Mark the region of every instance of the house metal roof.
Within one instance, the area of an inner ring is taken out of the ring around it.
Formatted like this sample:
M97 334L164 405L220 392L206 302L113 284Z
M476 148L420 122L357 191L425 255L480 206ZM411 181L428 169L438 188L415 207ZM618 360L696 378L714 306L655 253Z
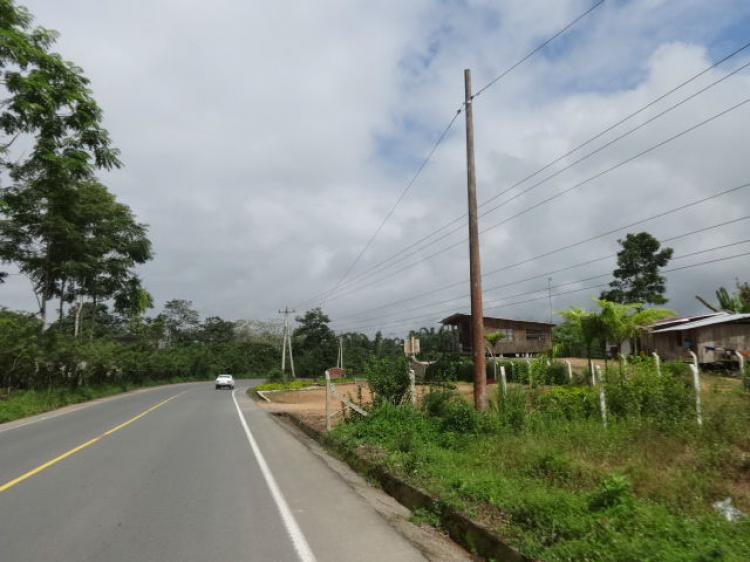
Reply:
M491 321L496 321L521 324L544 326L545 327L553 327L556 325L552 323L543 322L520 320L516 320L504 318L490 317L484 316L483 318L484 322ZM471 318L471 314L455 313L441 320L440 323L446 325L456 324L462 320Z
M737 314L723 313L719 313L706 318L679 324L665 328L652 330L652 333L662 333L666 332L690 330L718 324L728 323L746 320L750 321L750 313L741 313Z
M715 316L728 314L725 312L712 312L696 315L665 318L652 323L648 327L653 330L679 323L683 323L696 321Z

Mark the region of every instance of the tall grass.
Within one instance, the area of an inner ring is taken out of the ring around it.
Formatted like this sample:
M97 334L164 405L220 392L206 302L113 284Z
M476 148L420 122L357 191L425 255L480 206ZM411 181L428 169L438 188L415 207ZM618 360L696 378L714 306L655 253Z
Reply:
M586 387L531 388L511 383L507 397L497 396L490 411L477 415L464 400L444 394L427 398L420 409L382 404L368 417L337 426L331 437L352 447L364 444L377 447L365 448L402 476L497 529L527 555L549 561L608 560L617 561L750 560L750 519L730 524L714 511L711 503L729 496L741 510L750 513L750 399L736 380L708 380L704 394L704 425L698 428L691 411L691 390L681 374L666 371L660 380L647 366L637 365L618 377L612 368L607 385L613 415L607 428L601 424L594 390Z

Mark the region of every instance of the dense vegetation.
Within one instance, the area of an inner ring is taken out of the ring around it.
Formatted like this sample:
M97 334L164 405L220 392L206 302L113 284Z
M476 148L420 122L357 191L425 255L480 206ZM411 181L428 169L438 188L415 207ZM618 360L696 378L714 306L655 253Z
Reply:
M463 398L443 390L426 395L418 409L408 404L397 406L389 400L378 401L368 418L355 417L334 429L331 438L364 453L453 506L458 507L497 530L525 554L545 561L610 560L617 561L750 560L750 518L728 523L711 505L728 497L743 511L750 511L750 497L747 486L750 440L746 430L750 421L750 398L735 379L705 378L703 427L696 425L694 393L684 365L665 363L660 376L648 359L622 365L612 363L604 378L609 420L606 428L601 421L598 391L585 384L510 384L504 397L499 384L489 410L479 414ZM518 375L552 383L556 371L543 360L534 361Z

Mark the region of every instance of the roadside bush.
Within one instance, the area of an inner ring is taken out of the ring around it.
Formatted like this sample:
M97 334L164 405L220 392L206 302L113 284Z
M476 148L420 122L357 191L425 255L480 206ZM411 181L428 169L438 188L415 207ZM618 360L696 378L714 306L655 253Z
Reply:
M446 354L433 363L427 366L425 373L425 382L439 383L444 382L469 381L473 380L473 362L470 360L458 354Z
M661 370L663 374L669 374L675 376L683 376L687 377L691 376L691 373L689 363L681 361L666 361L661 364Z
M503 398L501 385L498 385L497 416L501 424L516 429L521 429L524 425L524 421L526 416L527 402L527 395L522 389L510 387L508 389L507 395Z
M629 480L625 476L618 474L612 474L603 480L599 489L592 493L589 498L588 504L590 509L594 511L598 511L620 505L627 505L631 504L633 500L632 487Z
M438 420L440 430L446 432L465 433L476 432L480 422L480 416L473 406L461 396L454 393L441 391L428 394L422 399L422 409L428 417Z
M563 385L569 383L567 365L558 361L554 361L547 369L546 384L551 385Z
M532 359L528 366L528 375L530 380L528 382L533 386L546 384L548 371L547 358L544 354Z
M447 409L447 403L454 397L454 392L450 391L434 391L423 396L420 405L423 412L430 417L442 417Z
M646 417L654 419L665 425L672 425L682 420L694 410L694 394L688 379L664 373L660 376L653 370L640 369L627 374L620 374L616 369L607 373L605 386L608 412L613 416L621 418L634 417Z
M448 402L447 408L442 417L441 429L445 431L459 433L463 434L477 431L480 420L480 415L475 409L467 400L460 396L457 396Z
M598 390L586 387L555 387L535 397L535 408L547 416L570 420L591 418L599 415Z
M393 404L399 404L409 389L408 361L404 356L394 357L380 357L374 356L369 359L365 366L365 374L371 391L377 402L387 402Z
M518 359L504 362L506 369L506 375L509 382L513 382L521 384L528 384L529 370L529 362L524 359Z

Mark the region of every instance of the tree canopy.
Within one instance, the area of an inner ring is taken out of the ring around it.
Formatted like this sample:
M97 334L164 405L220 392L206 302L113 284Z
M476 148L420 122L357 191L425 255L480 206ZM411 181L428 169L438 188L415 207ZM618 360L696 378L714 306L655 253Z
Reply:
M618 241L622 247L617 256L618 267L613 272L615 279L609 284L612 289L602 292L600 299L622 304L627 303L664 304L668 301L663 295L666 291L665 278L659 274L660 268L666 267L673 254L672 248L661 248L660 242L646 231L636 234L627 234L625 239Z

